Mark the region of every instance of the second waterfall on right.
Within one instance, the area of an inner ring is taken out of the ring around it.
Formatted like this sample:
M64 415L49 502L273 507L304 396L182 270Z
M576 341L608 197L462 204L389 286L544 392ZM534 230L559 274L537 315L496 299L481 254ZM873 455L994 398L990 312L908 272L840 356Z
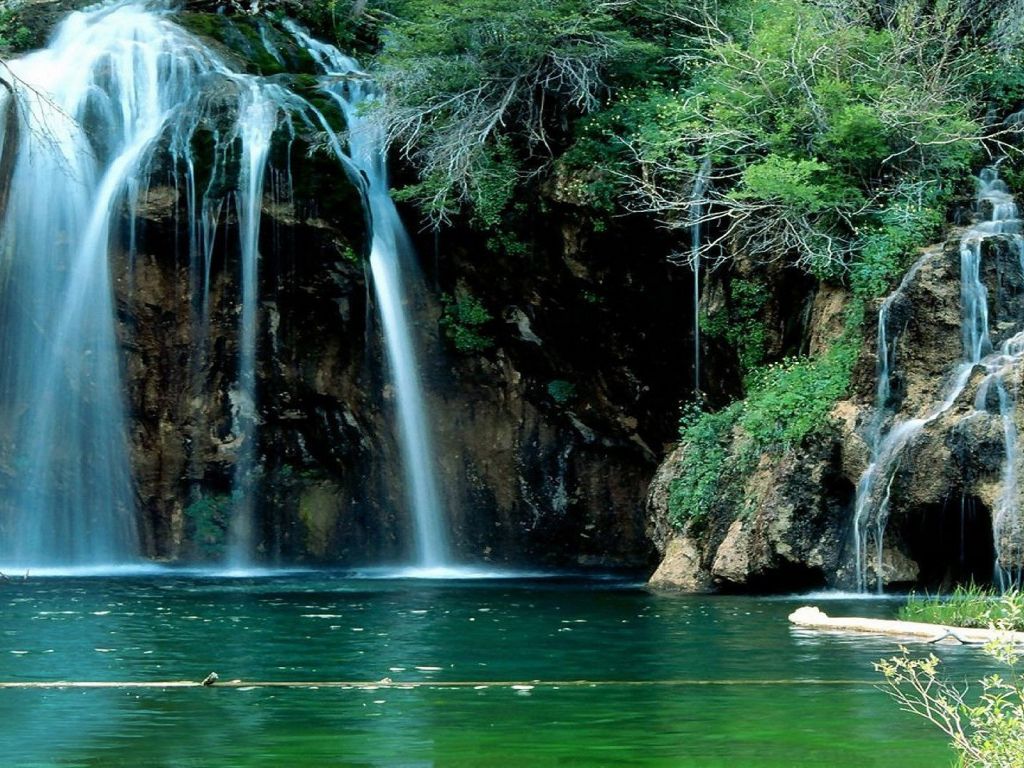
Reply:
M908 463L930 467L936 484L946 485L941 514L921 514L916 525L902 527L897 536L947 541L943 553L962 577L995 583L1004 589L1019 583L1024 572L1024 530L1021 523L1018 403L1024 348L1024 243L1017 204L994 166L979 174L973 224L959 234L959 328L952 327L940 294L928 287L955 277L953 247L924 250L895 291L880 304L877 321L876 395L872 415L861 428L867 455L856 489L850 546L853 577L858 591L881 591L887 582L899 581L899 548L891 546L888 525L892 506L936 507L928 477L899 470ZM909 345L926 345L950 357L946 376L937 378L912 369L919 356L902 354ZM939 477L947 466L957 478L951 485ZM967 533L990 528L988 540Z

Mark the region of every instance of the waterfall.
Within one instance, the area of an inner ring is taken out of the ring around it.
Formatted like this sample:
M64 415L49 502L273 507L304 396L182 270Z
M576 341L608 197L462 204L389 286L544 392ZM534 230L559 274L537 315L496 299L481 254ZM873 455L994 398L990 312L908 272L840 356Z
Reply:
M110 564L129 561L139 554L134 502L108 251L116 241L121 205L134 210L141 188L140 175L170 120L191 99L188 86L201 56L184 50L183 41L163 15L134 6L116 6L73 14L62 24L49 48L8 62L2 106L16 125L9 198L0 235L3 301L0 369L1 465L0 560L17 566Z
M693 275L693 308L694 357L693 361L694 375L694 392L698 400L701 392L700 365L701 358L700 315L700 267L702 238L701 229L704 205L703 197L708 186L711 167L710 157L706 156L701 163L694 184L690 206L691 232L691 248L690 263Z
M265 171L272 138L277 125L277 103L255 83L251 82L243 92L243 102L238 121L241 155L237 203L241 264L241 306L239 336L238 384L234 401L235 429L240 443L236 455L234 486L234 508L229 532L228 563L235 568L251 564L256 546L255 526L257 469L257 442L256 362L259 238Z
M396 397L407 497L414 520L417 566L434 569L446 565L448 550L415 346L405 305L409 295L404 265L412 250L388 191L384 134L361 113L376 92L351 59L289 27L323 71L322 89L345 115L347 148L319 110L276 80L238 73L206 45L171 21L170 3L125 1L69 14L46 49L12 60L0 78L0 167L10 171L2 181L0 251L0 562L14 566L115 564L140 556L113 282L123 277L130 285L132 260L139 245L136 216L155 170L169 173L187 218L182 239L191 262L195 347L189 372L195 385L201 382L209 343L211 268L217 250L226 247L237 265L237 377L229 392L232 426L224 451L233 457L233 505L227 532L226 562L235 568L252 564L260 544L256 523L260 481L258 375L260 232L265 180L272 148L285 125L293 141L296 121L325 134L350 179L362 190L372 230L370 263ZM238 245L217 234L233 201ZM195 156L198 134L203 132L209 158L200 165ZM128 254L126 275L111 273L121 253ZM206 417L198 413L195 436L201 440Z
M866 592L870 580L867 553L873 544L875 559L875 587L880 593L883 587L882 560L893 481L905 448L926 426L950 410L963 393L977 365L987 372L975 398L974 413L982 412L993 380L997 388L1004 434L1004 464L1002 472L1000 501L993 522L998 577L1004 581L1009 570L999 555L1008 551L1008 542L1021 542L1017 481L1018 443L1013 412L1015 399L1004 382L1024 357L1024 333L1011 337L994 353L989 331L988 292L980 276L984 241L994 237L1011 237L1021 255L1021 267L1024 274L1024 241L1021 237L1017 206L994 168L986 168L978 178L977 209L990 208L989 219L968 229L961 238L960 253L962 358L943 390L943 399L920 417L893 421L884 429L891 390L890 374L894 365L896 338L890 338L890 315L894 306L905 299L907 289L930 254L926 254L912 266L895 292L882 302L878 315L876 411L865 437L870 451L869 465L858 481L854 505L853 544L857 588Z
M442 569L449 564L449 551L444 520L445 516L438 490L432 437L425 406L418 359L405 303L408 293L405 284L409 272L402 264L411 257L411 246L389 192L386 164L386 141L382 129L363 114L375 97L373 85L360 71L356 63L332 46L316 41L295 24L285 22L286 26L310 53L324 74L321 88L339 107L346 118L348 151L343 152L337 139L332 144L340 158L361 182L371 225L370 266L397 403L399 440L403 461L407 501L413 516L417 568Z
M115 564L132 561L140 555L112 282L111 259L124 250L133 256L137 246L135 214L154 170L169 164L184 195L188 218L187 243L195 274L201 274L198 342L205 345L211 266L224 199L234 195L239 231L240 308L237 388L233 391L236 507L229 534L231 563L245 564L254 556L253 513L256 471L256 369L258 246L265 167L280 112L304 108L304 102L281 87L234 71L203 44L171 21L169 9L158 3L121 2L69 14L46 49L10 61L0 93L1 124L14 127L0 144L12 157L0 158L0 167L10 166L9 196L0 233L0 288L3 292L0 349L0 562L14 566ZM192 144L213 104L231 121L212 130L213 162L206 191L200 195ZM225 189L235 175L237 187Z

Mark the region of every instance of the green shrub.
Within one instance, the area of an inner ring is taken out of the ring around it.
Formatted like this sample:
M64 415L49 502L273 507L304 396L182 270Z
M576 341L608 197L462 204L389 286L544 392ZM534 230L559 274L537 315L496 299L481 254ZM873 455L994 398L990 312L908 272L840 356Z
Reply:
M876 663L875 667L884 677L887 692L899 703L900 707L929 721L946 735L959 758L958 765L970 768L1018 768L1024 764L1024 680L1019 669L1021 650L1008 642L996 641L986 646L985 651L1008 668L1008 676L992 674L980 681L980 692L973 700L969 698L970 688L959 681L939 676L940 661L933 653L925 658L911 659L906 648L902 648L902 654Z
M685 407L680 422L680 437L684 448L679 473L670 484L668 504L670 521L679 527L689 520L699 520L706 516L715 502L720 500L727 487L726 477L733 438L733 431L740 413L740 407L738 403L717 412L704 412L694 405Z
M710 315L703 315L700 319L701 328L708 337L722 340L736 351L742 373L746 375L764 362L766 351L766 333L763 316L769 297L768 288L762 282L744 279L734 279L729 284L729 301L727 306Z
M26 50L32 47L37 43L36 36L29 27L22 24L17 9L0 9L0 52L18 52Z
M932 189L925 200L911 201L905 197L895 199L861 231L858 252L850 267L850 285L857 298L870 299L886 295L904 272L910 257L916 249L930 242L940 231L944 220L942 213L947 196L943 189Z
M882 30L863 4L822 4L791 0L752 0L706 6L707 26L680 57L689 67L673 87L647 87L644 108L633 105L634 129L607 139L629 149L621 175L631 179L628 201L634 209L650 211L671 226L689 228L692 196L702 159L710 158L714 180L701 199L711 234L705 240L706 258L728 260L737 244L746 258L792 263L820 277L839 279L865 246L872 250L862 261L861 290L877 293L892 273L889 255L904 252L910 235L885 222L889 209L911 199L920 207L944 212L945 198L928 195L928 186L954 186L967 178L986 141L991 114L987 91L973 81L985 74L995 44L987 31L993 19L974 25L978 11L964 2L932 3L894 2ZM865 237L876 229L884 230L882 239Z
M651 48L632 36L613 6L606 7L581 0L396 0L375 3L393 14L374 70L387 96L376 112L420 174L420 182L406 192L438 224L468 205L484 220L493 220L497 205L520 176L550 162L552 145L568 117L598 110L607 91L607 75L641 55L653 58ZM494 174L496 161L501 175Z
M747 397L741 403L740 426L749 437L755 450L762 451L774 448L789 449L797 447L808 436L828 424L830 411L837 401L847 393L858 349L854 343L843 339L818 358L790 358L764 367L751 374L747 381Z
M493 319L491 314L477 298L469 294L463 294L455 298L447 294L442 296L442 315L439 323L457 351L467 354L480 353L486 351L494 346L494 338L484 332L485 326Z

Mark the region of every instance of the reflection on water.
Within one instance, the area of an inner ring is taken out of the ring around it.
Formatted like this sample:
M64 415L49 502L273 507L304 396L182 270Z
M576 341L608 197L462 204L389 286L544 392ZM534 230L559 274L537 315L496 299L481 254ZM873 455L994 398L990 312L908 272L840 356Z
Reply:
M133 579L32 579L0 586L0 681L199 681L209 672L254 683L240 688L0 690L0 728L7 766L617 765L756 766L932 766L949 764L944 739L899 710L876 688L872 662L898 650L890 639L823 635L789 629L785 615L807 599L664 597L606 582L361 580L308 572L261 578L142 577ZM968 679L983 675L985 660L975 649L943 649L952 669ZM887 616L896 609L890 601L830 604L829 613ZM385 680L424 683L422 687L316 687L316 682ZM310 688L268 688L258 682L305 681ZM596 686L558 681L595 681Z

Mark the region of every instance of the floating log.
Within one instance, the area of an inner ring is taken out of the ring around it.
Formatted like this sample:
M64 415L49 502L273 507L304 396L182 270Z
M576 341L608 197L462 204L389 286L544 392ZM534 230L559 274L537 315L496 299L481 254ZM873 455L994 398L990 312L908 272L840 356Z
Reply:
M938 642L950 639L966 644L983 644L996 640L1000 640L1024 645L1024 632L958 627L919 622L873 619L857 617L830 617L815 606L803 606L789 615L789 621L798 627L810 629L843 632L854 632L911 638L918 638L931 642Z

